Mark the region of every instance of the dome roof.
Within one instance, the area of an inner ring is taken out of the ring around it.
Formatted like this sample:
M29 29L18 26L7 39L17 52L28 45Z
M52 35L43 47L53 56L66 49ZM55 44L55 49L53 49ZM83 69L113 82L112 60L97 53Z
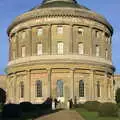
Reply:
M82 9L91 10L89 9L84 6L78 4L77 1L73 0L45 0L42 2L43 3L31 9L30 12L32 10L36 10L42 8L56 7L67 7L78 8Z
M113 34L113 29L111 25L109 23L104 17L100 15L95 12L92 11L84 6L83 6L79 4L78 4L76 0L43 0L43 2L30 10L27 12L17 17L13 22L8 28L7 33L8 31L8 36L10 32L13 27L18 24L28 20L40 17L57 16L66 16L81 17L92 20L96 21L103 24L110 30L111 34Z

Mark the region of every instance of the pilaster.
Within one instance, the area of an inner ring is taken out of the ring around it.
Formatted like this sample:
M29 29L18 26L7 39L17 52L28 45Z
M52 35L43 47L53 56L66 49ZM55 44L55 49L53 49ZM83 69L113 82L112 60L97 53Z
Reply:
M48 97L52 97L52 93L50 92L52 92L51 88L52 90L51 85L51 70L53 69L49 68L47 69L48 73Z
M90 87L89 95L89 99L90 101L94 101L95 99L95 87L94 74L95 74L94 70L91 70L90 75L90 80L89 89Z
M31 74L30 70L27 70L26 73L25 78L26 76L25 83L25 96L24 94L25 101L31 101Z
M73 68L70 69L71 79L71 94L70 92L72 100L74 101L75 94L74 93L74 86L75 88L74 83L75 85L74 80L74 73L75 69Z
M107 72L105 72L104 79L104 97L105 103L107 101L108 97L108 85L107 76Z

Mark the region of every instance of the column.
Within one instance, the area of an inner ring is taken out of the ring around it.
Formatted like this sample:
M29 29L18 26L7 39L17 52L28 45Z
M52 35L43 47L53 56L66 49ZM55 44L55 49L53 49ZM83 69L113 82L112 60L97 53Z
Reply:
M108 85L107 76L107 72L105 72L104 79L104 98L105 102L107 102L108 96L108 87L107 83Z
M49 68L47 69L48 73L48 97L52 97L52 95L51 90L52 92L51 87L51 70L53 69Z
M10 80L10 76L8 74L6 81L7 81L6 84L7 88L6 93L6 102L9 103L10 99L10 95L9 91L10 93L9 88Z
M17 93L16 89L17 77L15 73L14 75L14 103L16 103L16 91Z
M70 68L71 78L71 91L70 89L71 93L71 97L74 102L74 96L75 98L74 93L74 68L72 68L71 70Z
M27 70L26 73L26 78L24 87L25 91L25 97L24 95L25 101L31 101L31 74L30 70Z
M113 84L114 76L113 74L111 77L111 98L112 102L115 102L115 93L114 90L115 92Z
M69 49L69 54L73 54L73 26L74 25L70 24L70 34L71 38L70 36Z
M89 98L92 102L93 101L95 100L95 88L94 75L94 70L91 70L90 77L90 84L89 89L90 87Z
M28 47L27 51L27 55L30 56L32 55L32 29L30 28L28 28L26 32L27 32L27 44L28 42L27 49Z
M52 51L51 46L52 48L51 39L52 39L51 36L51 29L52 25L50 23L49 25L47 33L48 31L48 41L46 41L46 44L48 44L48 48L45 49L48 51L49 56L51 53L52 55ZM47 49L48 49L49 50L47 50Z

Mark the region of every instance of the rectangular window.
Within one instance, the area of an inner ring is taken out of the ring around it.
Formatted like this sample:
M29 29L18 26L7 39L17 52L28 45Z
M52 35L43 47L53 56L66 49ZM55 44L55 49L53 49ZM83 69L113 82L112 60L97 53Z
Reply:
M22 48L22 54L21 52L22 57L25 57L26 55L26 47L24 45Z
M83 43L79 43L78 46L78 54L83 55L84 53L84 47Z
M40 27L37 31L37 35L39 36L43 34L43 29L41 28Z
M63 34L63 27L62 26L58 26L57 29L57 33L59 34Z
M42 49L42 44L40 43L38 44L37 45L37 54L38 56L43 54L41 53L43 52Z
M98 45L96 45L96 56L99 56L100 54L100 49Z
M64 50L64 46L63 42L58 42L57 47L57 53L59 54L63 54Z

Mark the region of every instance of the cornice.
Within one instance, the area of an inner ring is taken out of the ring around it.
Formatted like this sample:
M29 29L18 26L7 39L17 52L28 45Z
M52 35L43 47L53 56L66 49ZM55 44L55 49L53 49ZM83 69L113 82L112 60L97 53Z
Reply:
M8 65L8 67L13 66L21 65L26 64L28 65L36 63L37 65L37 63L42 64L47 64L52 63L50 64L57 63L78 63L76 64L81 63L95 64L98 65L96 64L107 65L112 66L112 62L104 59L105 58L94 57L90 56L86 56L72 55L44 55L40 56L32 56L24 58L20 58L9 62Z
M9 29L7 31L9 36L10 31L17 25L26 21L37 18L50 17L62 16L63 17L78 17L82 18L81 17L95 21L96 21L103 24L110 30L111 34L113 33L113 29L112 27L106 19L102 16L98 14L97 14L94 12L82 9L74 8L42 8L40 9L31 11L23 14L17 17L13 22L8 28Z

